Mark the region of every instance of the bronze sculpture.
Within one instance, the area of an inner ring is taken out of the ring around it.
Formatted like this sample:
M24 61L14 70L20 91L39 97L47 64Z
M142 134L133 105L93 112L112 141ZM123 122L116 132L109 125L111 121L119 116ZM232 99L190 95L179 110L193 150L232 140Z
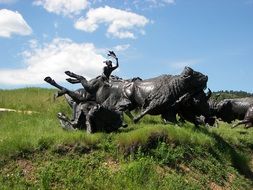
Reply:
M73 118L69 119L63 114L59 112L58 116L63 128L70 129L78 128L85 129L88 133L99 131L113 131L124 125L123 122L123 111L127 113L132 110L138 108L142 109L141 113L137 117L133 118L134 122L138 122L145 114L157 115L161 115L166 122L177 122L176 114L179 114L182 118L194 123L195 125L199 125L197 116L203 115L208 119L209 115L209 108L206 107L208 98L204 92L207 84L208 77L186 66L181 75L162 75L154 78L143 80L137 77L129 80L125 80L110 75L118 66L118 59L116 55L113 51L109 51L108 56L113 57L116 61L116 66L112 66L111 62L108 61L102 75L88 81L85 77L81 76L67 70L65 74L69 76L66 80L71 83L82 83L83 89L72 91L58 84L48 76L44 80L60 90L55 97L65 95L69 104L73 109Z
M242 124L245 124L245 127L246 129L252 127L253 125L253 104L251 105L250 105L245 115L243 120L232 126L234 127L231 128L234 128Z

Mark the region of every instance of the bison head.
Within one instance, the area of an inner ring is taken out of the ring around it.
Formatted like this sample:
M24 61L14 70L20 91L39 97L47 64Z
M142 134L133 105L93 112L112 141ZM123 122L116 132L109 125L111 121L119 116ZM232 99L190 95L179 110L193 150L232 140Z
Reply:
M185 85L189 85L187 86L190 92L197 92L202 90L206 88L207 84L208 78L207 76L197 71L195 71L189 67L185 67L183 71L180 76L184 79L185 83Z

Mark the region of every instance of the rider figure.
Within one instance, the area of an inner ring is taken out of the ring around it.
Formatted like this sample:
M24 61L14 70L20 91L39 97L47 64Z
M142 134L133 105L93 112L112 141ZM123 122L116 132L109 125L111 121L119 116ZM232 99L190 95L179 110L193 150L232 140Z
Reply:
M104 62L106 65L103 69L102 77L105 81L109 81L110 76L113 71L119 67L118 60L117 56L116 55L113 51L109 51L108 57L109 56L110 56L114 58L115 58L116 62L116 66L114 66L113 67L112 62L113 61L109 60L104 61Z

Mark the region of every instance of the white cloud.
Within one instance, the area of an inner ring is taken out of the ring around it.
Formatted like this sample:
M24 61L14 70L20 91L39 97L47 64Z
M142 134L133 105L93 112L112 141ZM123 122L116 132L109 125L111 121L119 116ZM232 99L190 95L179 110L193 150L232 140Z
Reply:
M132 3L136 9L142 9L153 8L157 8L167 6L173 4L175 4L175 0L133 0Z
M197 64L201 62L200 60L187 60L185 61L181 61L175 62L168 64L174 69L181 70L186 66L192 66Z
M47 76L50 76L58 82L63 82L67 77L64 73L64 71L69 70L75 72L84 76L88 79L98 76L102 73L102 69L104 65L103 62L105 59L103 56L97 53L98 51L93 44L89 43L83 43L79 44L72 41L68 39L64 39L56 38L51 43L45 44L40 48L36 40L30 40L30 50L23 52L24 60L26 67L21 69L8 69L10 70L2 69L0 71L0 84L17 85L43 84L46 83L42 80Z
M110 6L104 6L106 7L102 7L95 9L90 9L87 14L85 18L82 17L77 20L75 24L75 28L81 30L88 32L94 32L99 26L99 24L103 24L108 25L107 34L107 35L119 38L121 39L126 38L136 38L135 34L133 33L138 31L139 33L143 34L143 30L142 29L149 21L148 19L141 15L127 11L122 10L109 7Z
M122 45L118 45L112 48L116 51L123 51L127 50L130 46L130 44L124 44Z
M17 12L14 12L10 10L5 9L1 9L0 12L0 37L12 37L10 36L14 34L23 35L29 35L32 33L32 29L30 27L23 18L21 14Z
M171 4L175 3L175 0L162 0L162 2L169 4Z
M34 49L38 47L38 41L36 39L33 39L29 40L29 45L31 49Z
M49 12L54 13L60 15L69 16L78 15L82 10L86 9L88 5L88 1L86 0L35 0L33 5L42 6Z
M168 5L176 3L175 2L175 0L146 0L146 1L149 5L150 6L156 6L156 7ZM141 0L136 0L136 2L140 1Z

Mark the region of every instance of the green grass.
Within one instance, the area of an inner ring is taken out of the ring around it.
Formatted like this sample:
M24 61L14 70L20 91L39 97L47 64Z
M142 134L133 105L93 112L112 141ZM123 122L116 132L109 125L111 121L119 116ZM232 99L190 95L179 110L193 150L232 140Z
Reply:
M196 129L192 124L187 123L180 126L170 125L165 125L161 122L160 117L145 116L139 124L133 124L126 116L125 119L130 127L108 134L104 133L88 134L83 131L77 131L71 132L62 130L55 114L60 111L70 115L71 111L63 98L54 101L52 97L55 90L31 88L12 90L0 90L0 107L22 110L30 110L40 112L30 115L19 113L0 113L0 189L153 189L231 189L253 189L252 175L253 163L253 129L246 130L242 128L230 129L230 125L221 123L219 128L206 128L202 126Z

